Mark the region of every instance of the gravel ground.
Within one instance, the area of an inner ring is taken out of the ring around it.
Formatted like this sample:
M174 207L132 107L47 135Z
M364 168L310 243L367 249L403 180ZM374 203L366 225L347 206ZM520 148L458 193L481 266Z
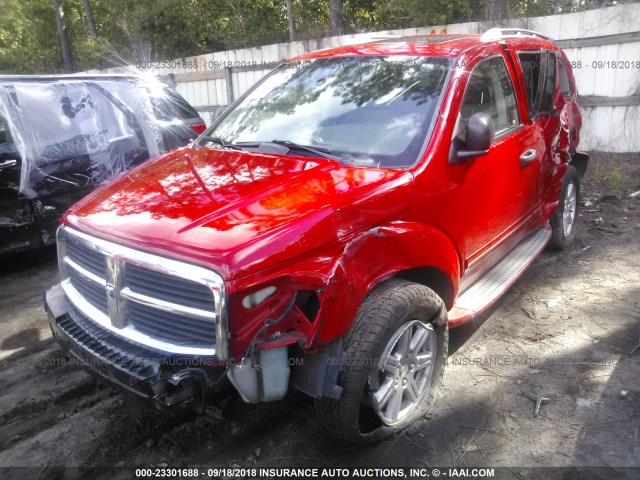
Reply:
M532 467L598 466L613 474L623 467L640 467L640 352L640 307L640 196L628 196L640 189L640 158L598 155L586 174L581 201L580 231L574 243L564 252L545 251L524 276L483 318L451 332L451 353L434 418L416 426L395 439L375 445L355 446L335 441L321 433L310 401L297 394L277 404L245 405L230 388L225 388L209 402L204 415L175 418L153 411L93 381L90 375L70 363L52 339L42 304L42 292L58 281L54 250L46 250L1 260L0 285L0 466L58 467L61 474L64 467L159 466L263 466L294 467L405 466ZM119 476L98 469L66 471L65 475L90 478ZM549 400L534 417L534 402L524 395L543 395ZM55 477L56 469L49 469L41 478ZM21 476L21 470L10 470L9 475Z

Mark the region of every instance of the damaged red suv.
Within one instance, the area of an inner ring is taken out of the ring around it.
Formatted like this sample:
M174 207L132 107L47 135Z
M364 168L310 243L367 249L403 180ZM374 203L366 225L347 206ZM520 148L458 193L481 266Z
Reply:
M562 250L575 236L580 182L589 157L577 151L581 121L574 78L567 57L551 40L532 32L514 29L467 35L407 37L310 53L287 62L258 83L191 145L140 166L95 191L65 213L58 235L61 283L45 293L52 332L68 352L106 380L166 410L200 409L216 382L227 376L245 402L278 401L293 387L314 398L322 425L339 437L358 442L381 440L423 417L435 403L447 355L448 329L473 318L498 299L547 245Z

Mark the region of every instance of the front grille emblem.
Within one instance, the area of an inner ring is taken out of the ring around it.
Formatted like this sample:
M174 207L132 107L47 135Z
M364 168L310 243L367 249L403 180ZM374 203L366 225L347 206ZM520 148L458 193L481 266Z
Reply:
M109 298L114 299L115 299L116 294L116 290L114 286L110 284L107 284L106 287L106 291Z

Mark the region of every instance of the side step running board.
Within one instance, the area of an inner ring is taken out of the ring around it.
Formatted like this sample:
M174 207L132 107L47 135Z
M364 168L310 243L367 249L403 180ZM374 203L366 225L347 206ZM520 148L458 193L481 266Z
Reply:
M494 303L520 276L544 249L551 235L551 231L546 227L534 232L512 249L501 261L458 296L453 308L449 312L449 326L454 327L471 320L478 314Z

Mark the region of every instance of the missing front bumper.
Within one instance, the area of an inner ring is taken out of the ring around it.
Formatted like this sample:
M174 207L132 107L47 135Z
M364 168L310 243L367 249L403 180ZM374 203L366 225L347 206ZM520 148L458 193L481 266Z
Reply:
M106 383L149 403L158 409L173 412L192 410L201 411L204 399L214 389L226 371L219 361L211 357L176 355L155 351L120 337L104 329L73 308L68 302L60 285L56 285L45 292L45 306L53 336L58 342L78 363Z

